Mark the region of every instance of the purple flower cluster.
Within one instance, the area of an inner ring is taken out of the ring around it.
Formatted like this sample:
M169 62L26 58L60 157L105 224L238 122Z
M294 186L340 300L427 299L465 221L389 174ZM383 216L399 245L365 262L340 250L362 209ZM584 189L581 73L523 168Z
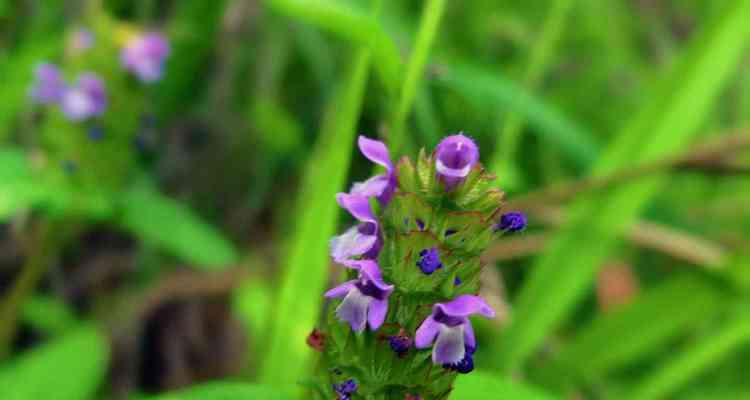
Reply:
M370 198L375 198L385 208L396 190L398 180L387 147L381 142L360 136L358 142L361 152L370 160L386 168L386 173L355 184L348 193L339 193L336 198L340 206L346 209L359 223L331 241L331 255L334 261L358 272L357 278L332 289L324 295L328 298L344 298L335 311L339 319L349 324L354 331L363 332L367 324L374 331L380 328L386 319L388 310L388 298L396 287L385 282L376 260L382 245L379 223L371 207ZM492 319L496 314L479 296L461 295L448 302L435 304L430 315L419 326L413 341L405 333L389 337L389 345L399 355L405 354L413 344L418 350L433 347L432 358L434 363L461 373L469 373L473 368L473 355L476 348L476 342L473 329L468 317L476 314ZM447 137L437 146L434 155L438 177L445 185L447 191L453 190L465 179L479 159L478 146L469 138L460 134ZM417 265L424 274L429 275L443 267L437 247L420 251ZM460 279L456 278L456 285L460 284ZM417 221L422 229L424 223Z
M38 65L35 71L35 81L29 93L33 101L40 104L57 104L67 118L73 121L80 121L102 115L107 105L107 95L103 82L96 74L89 72L82 73L73 85L66 84L58 67L49 63L43 63Z
M136 36L129 41L121 52L121 61L124 67L132 73L140 80L145 83L151 83L160 79L163 73L164 64L170 52L170 48L169 43L162 34L155 32L149 32Z

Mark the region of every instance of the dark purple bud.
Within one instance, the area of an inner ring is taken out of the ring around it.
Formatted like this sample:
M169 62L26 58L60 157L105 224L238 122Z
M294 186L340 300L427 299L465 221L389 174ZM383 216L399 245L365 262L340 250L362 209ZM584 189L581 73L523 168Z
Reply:
M65 160L63 161L62 162L62 167L65 173L69 175L71 175L77 172L78 168L78 166L74 161L70 160Z
M420 258L417 262L417 265L425 275L430 275L438 269L442 268L442 263L439 257L439 253L437 247L422 250L419 254Z
M454 286L459 286L462 282L460 278L459 277L455 277L454 282Z
M423 221L419 219L416 219L415 221L420 231L423 231L425 229L425 225Z
M391 349L400 356L405 355L409 350L413 344L413 340L408 336L404 334L392 336L388 338Z
M104 136L104 131L102 127L97 125L95 125L88 130L88 135L89 139L93 141L97 141L101 140Z
M466 178L473 167L479 161L479 150L473 140L461 134L445 137L437 146L435 152L437 173L445 184L446 190L450 191L454 188Z
M93 34L90 30L83 28L79 28L73 32L70 38L69 44L69 48L73 54L80 54L93 47L95 39Z
M510 212L502 215L498 224L494 226L495 231L500 231L510 233L518 232L526 228L527 222L526 215L520 212Z
M446 237L454 234L458 232L457 231L456 229L448 229L445 231L445 235Z
M337 400L349 400L352 394L356 393L358 386L354 379L350 379L338 384L334 384L332 385L334 392L338 395Z

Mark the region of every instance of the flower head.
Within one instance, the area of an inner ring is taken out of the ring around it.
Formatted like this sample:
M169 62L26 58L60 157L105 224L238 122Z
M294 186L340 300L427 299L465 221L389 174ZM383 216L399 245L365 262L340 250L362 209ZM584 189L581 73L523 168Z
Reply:
M445 137L438 145L435 150L436 166L437 172L445 184L447 190L451 190L466 178L474 165L479 161L479 153L478 148L472 139L462 134Z
M472 353L476 347L476 341L471 323L468 318L471 314L479 314L488 318L494 318L495 312L480 297L472 295L462 295L449 302L435 304L431 315L427 317L418 329L415 338L415 346L419 349L428 348L434 344L432 356L434 363L439 365L460 363L464 359L467 353Z
M61 109L68 119L75 121L79 121L87 119L91 117L101 115L104 111L107 105L107 98L104 85L100 78L94 73L82 73L78 79L76 85L65 90L61 100Z
M325 298L344 298L335 311L339 319L350 324L351 328L356 332L360 332L365 329L365 325L369 324L371 330L376 330L384 323L388 309L388 298L394 289L393 285L386 284L383 280L380 270L376 262L372 260L360 260L356 261L348 261L345 265L350 268L358 270L359 274L358 279L349 281L326 292Z
M33 101L40 104L47 104L56 103L61 100L66 89L66 86L59 69L56 65L48 63L41 63L36 66L34 73L35 81L30 90L30 96Z
M122 51L121 56L121 61L124 67L133 73L142 81L148 83L155 82L161 78L165 61L170 52L170 47L168 42L162 34L155 32L149 32L137 36L130 40Z
M382 205L386 205L390 200L397 184L394 166L391 161L389 152L385 144L379 141L367 138L363 136L359 136L358 141L359 148L363 155L371 161L386 168L386 174L376 175L363 182L355 183L350 191L351 195L360 195L366 197L376 197Z
M439 250L435 247L431 247L433 248L421 250L419 254L419 258L417 261L417 265L424 274L429 275L433 273L438 269L442 268L443 266L439 256Z
M495 231L499 231L511 233L517 232L522 230L526 228L527 223L527 219L524 213L518 212L510 212L502 215L498 224L494 226Z
M379 232L379 225L377 220L373 214L367 197L361 195L357 195L344 193L339 193L336 198L340 206L345 209L361 223L351 228L341 235L335 237L331 240L330 249L332 258L337 262L342 263L353 257L362 256L369 258L376 258L382 244L378 234Z

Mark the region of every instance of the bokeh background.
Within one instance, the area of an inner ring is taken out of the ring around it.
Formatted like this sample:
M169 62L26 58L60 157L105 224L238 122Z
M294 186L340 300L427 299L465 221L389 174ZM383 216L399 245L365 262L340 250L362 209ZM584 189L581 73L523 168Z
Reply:
M525 232L499 240L486 252L483 294L499 312L497 320L477 324L481 344L476 373L459 379L454 399L750 399L747 375L750 335L750 0L663 0L399 0L80 0L76 1L0 0L0 397L20 400L141 398L210 381L259 382L250 398L279 398L272 387L288 388L308 377L315 353L304 341L316 323L322 304L321 293L340 276L328 257L328 239L350 223L334 202L334 194L369 176L373 168L355 149L357 134L384 139L394 154L414 156L421 147L431 150L443 136L462 131L480 144L482 162L507 194L507 209L525 211L531 223ZM54 62L69 83L86 71L97 73L107 90L107 107L100 116L72 122L53 105L37 105L30 96L38 65ZM122 65L121 51L145 32L160 32L171 48L158 81L142 83ZM80 47L82 31L94 40ZM207 394L195 398L236 398Z

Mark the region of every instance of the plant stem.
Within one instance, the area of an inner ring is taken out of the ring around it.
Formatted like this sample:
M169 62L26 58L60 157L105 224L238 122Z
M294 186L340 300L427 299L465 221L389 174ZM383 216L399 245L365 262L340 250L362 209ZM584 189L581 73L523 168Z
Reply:
M48 221L43 221L38 228L27 259L9 292L0 303L0 314L2 318L0 322L0 359L4 358L10 354L12 342L16 334L19 311L27 297L32 293L43 276L57 253L60 245L59 236L55 230L55 225Z

